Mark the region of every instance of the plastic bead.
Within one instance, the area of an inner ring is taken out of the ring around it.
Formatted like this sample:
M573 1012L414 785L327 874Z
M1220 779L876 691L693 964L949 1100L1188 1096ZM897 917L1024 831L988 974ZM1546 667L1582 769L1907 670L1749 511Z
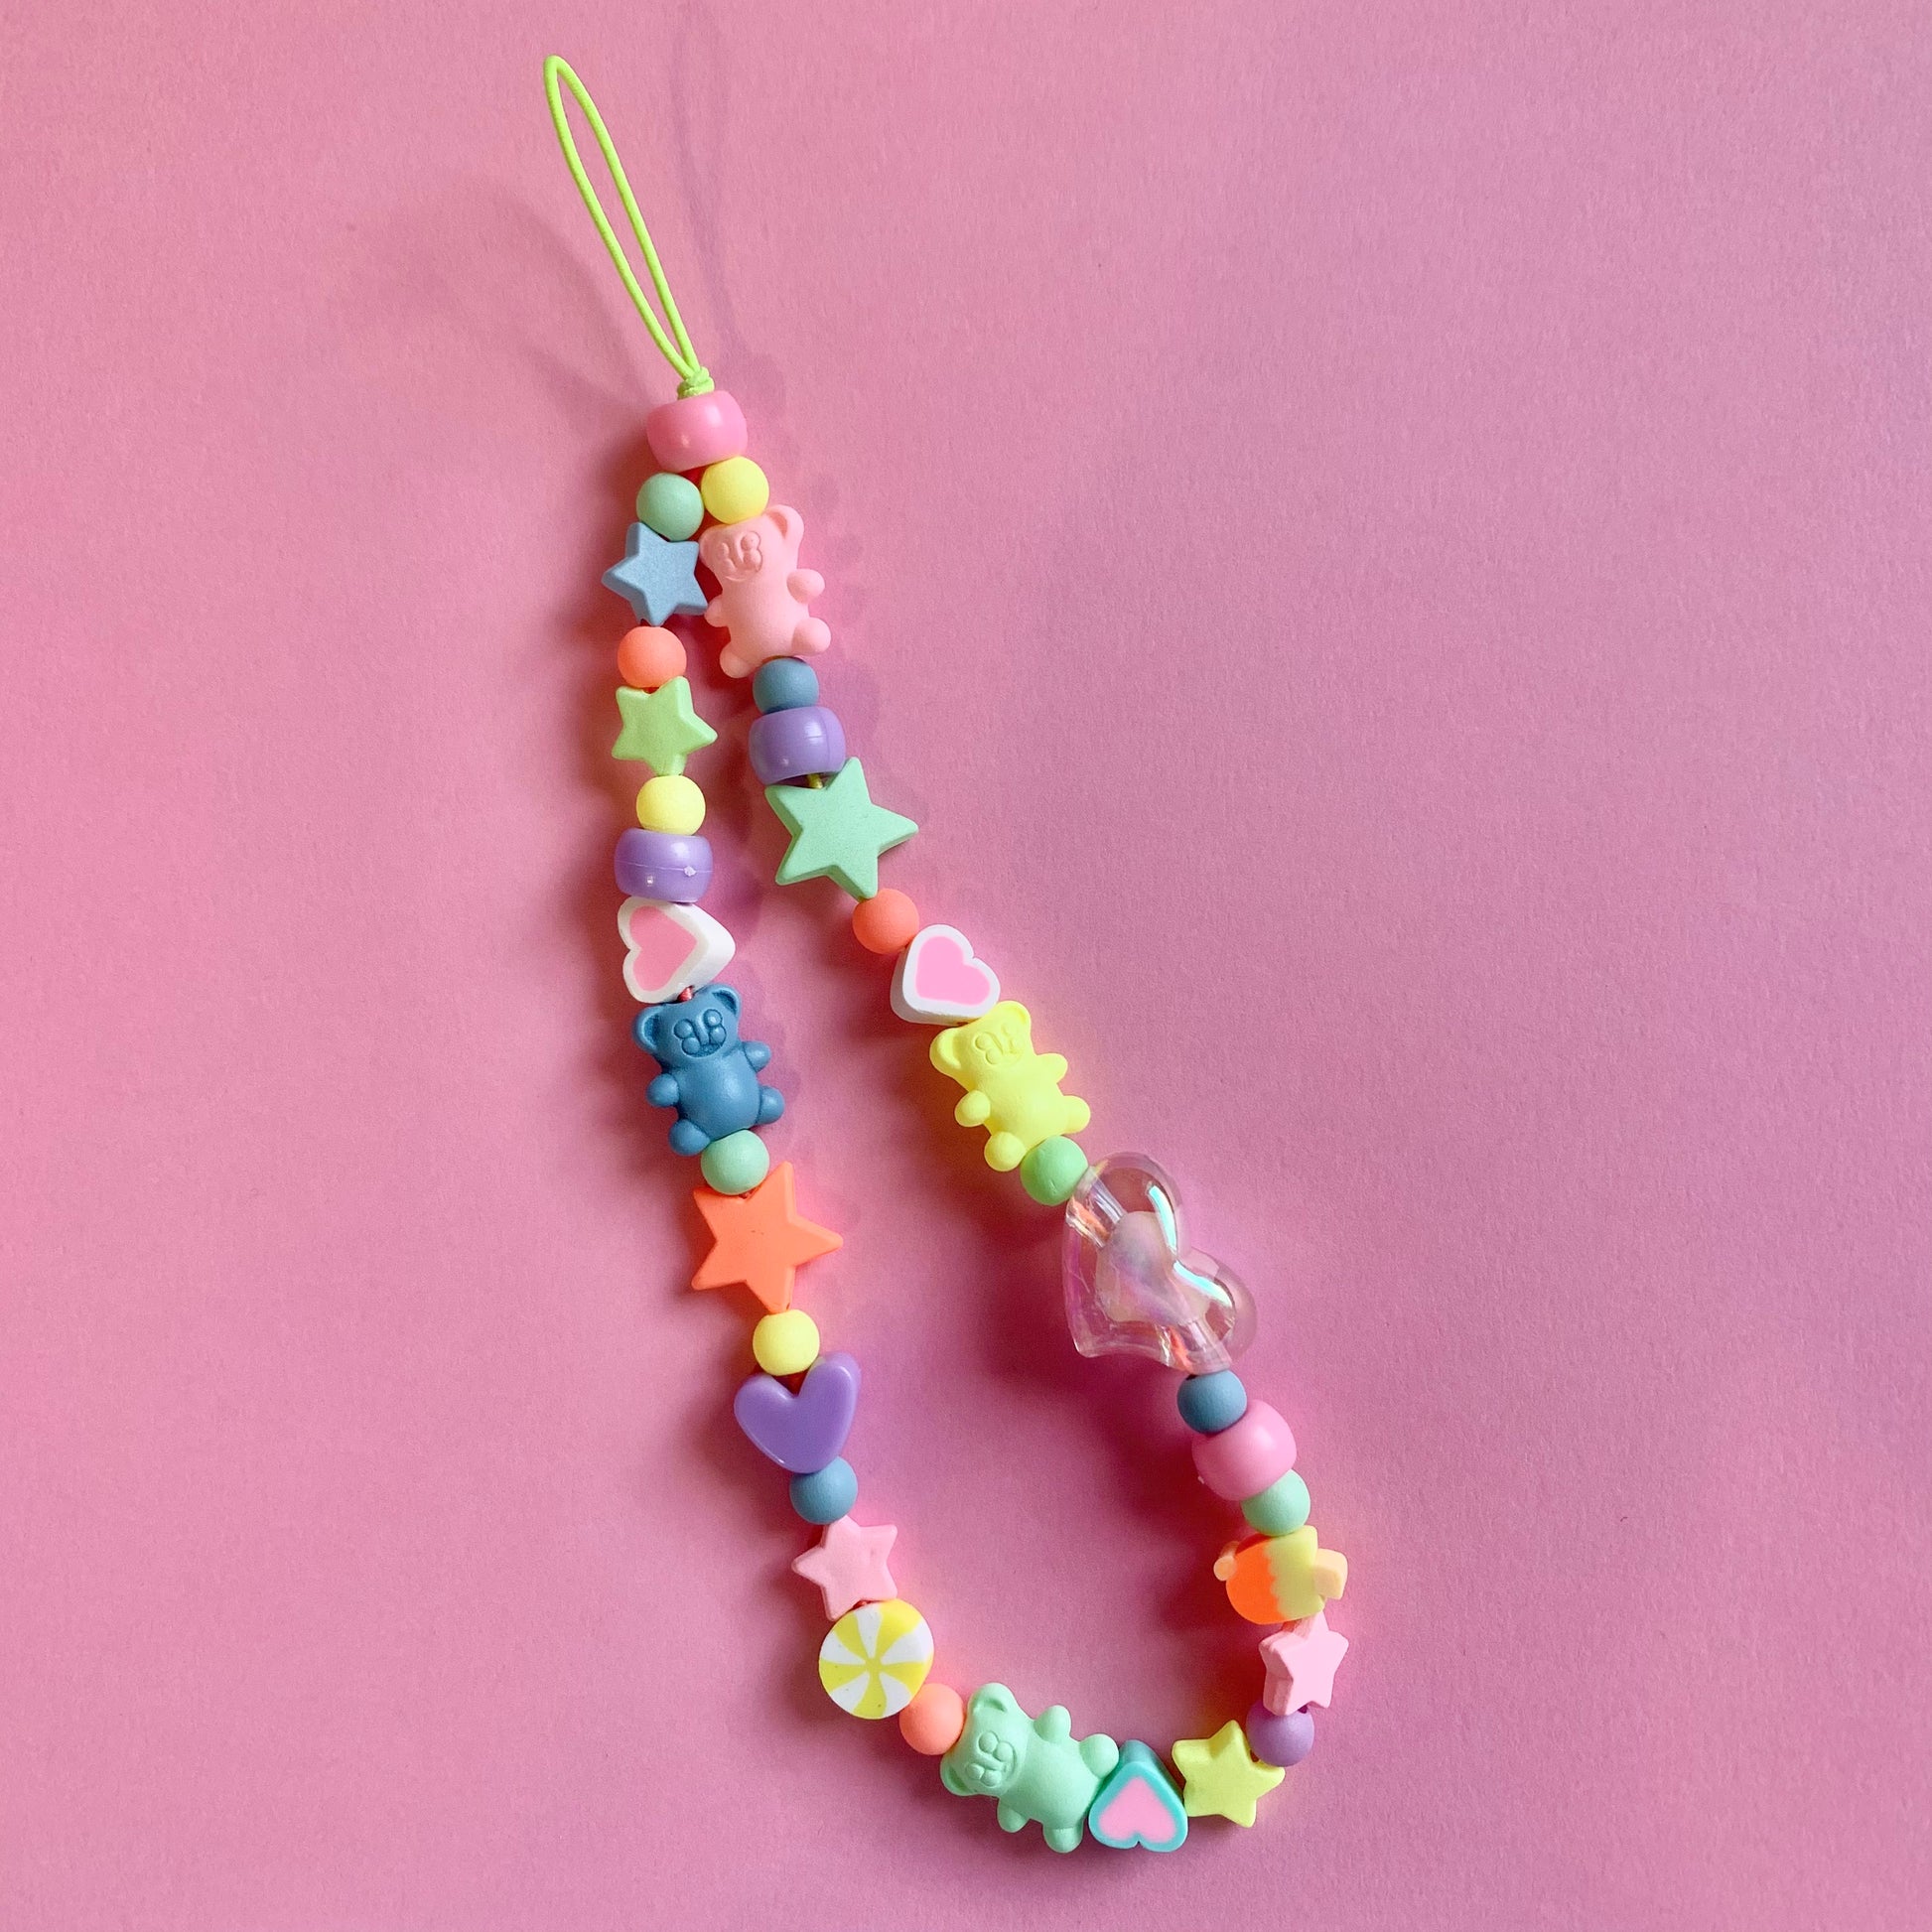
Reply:
M625 632L618 647L619 674L626 685L645 690L655 690L685 673L687 660L684 645L674 633L660 627L639 625Z
M1221 1370L1187 1378L1176 1391L1176 1405L1183 1424L1197 1435L1210 1435L1226 1430L1242 1418L1249 1404L1245 1387L1231 1370Z
M605 587L626 599L638 623L656 626L673 615L702 613L708 603L695 575L701 549L696 542L668 542L640 521L628 526L623 559L603 574Z
M1326 1708L1331 1701L1334 1674L1349 1647L1347 1638L1328 1627L1324 1612L1318 1609L1310 1617L1277 1632L1259 1645L1266 1675L1262 1704L1269 1713L1286 1714L1317 1703Z
M1291 1768L1310 1755L1314 1741L1314 1722L1311 1712L1302 1709L1282 1716L1269 1712L1264 1705L1258 1703L1251 1708L1243 1727L1256 1757L1265 1764Z
M706 506L699 487L684 477L669 471L661 471L648 478L637 492L635 516L662 537L676 542L691 538L702 524Z
M765 714L818 704L819 680L809 665L796 658L775 656L759 666L753 680L754 701L759 711Z
M1100 1732L1075 1740L1067 1708L1055 1705L1032 1721L1008 1688L991 1683L976 1691L968 1704L963 1733L941 1761L942 1783L957 1796L987 1795L996 1798L1001 1829L1017 1832L1028 1822L1040 1823L1046 1844L1057 1852L1071 1852L1082 1842L1087 1814L1103 1781L1121 1759L1116 1740Z
M733 1402L734 1415L746 1437L763 1453L791 1473L808 1474L821 1469L839 1457L855 1414L861 1379L859 1365L850 1354L836 1353L815 1360L795 1392L770 1374L757 1373L741 1385Z
M720 593L703 608L707 622L730 631L719 661L727 676L746 677L770 657L815 655L830 645L830 626L809 615L808 604L825 590L822 575L797 565L804 524L797 510L776 505L750 520L714 526L699 540L699 554L720 585Z
M689 682L682 676L675 676L650 693L621 686L616 693L621 721L621 733L613 748L613 758L648 763L659 775L676 776L682 773L688 755L715 742L716 731L696 715L691 703Z
M1262 1492L1293 1467L1297 1446L1288 1425L1268 1403L1256 1402L1248 1404L1239 1420L1217 1434L1197 1437L1191 1449L1198 1477L1217 1495L1237 1503Z
M792 836L775 875L778 884L787 885L818 877L829 877L855 898L871 897L878 890L878 861L882 853L911 838L918 829L914 821L872 802L862 762L851 757L835 777L821 787L774 785L764 789L767 803Z
M1124 1745L1119 1763L1098 1792L1089 1811L1088 1826L1098 1844L1124 1851L1138 1846L1161 1854L1178 1849L1188 1834L1184 1805L1155 1751L1137 1739Z
M1044 1205L1060 1205L1068 1199L1087 1171L1086 1156L1078 1143L1064 1136L1054 1136L1038 1144L1023 1158L1020 1171L1023 1183L1032 1198Z
M820 1346L819 1330L811 1315L802 1310L788 1309L762 1317L755 1326L752 1343L755 1359L763 1371L775 1377L786 1377L803 1373L817 1359Z
M1067 1062L1058 1054L1037 1054L1032 1043L1032 1017L1022 1004L1011 1000L997 1003L983 1017L937 1034L928 1051L933 1065L966 1089L953 1114L962 1127L985 1126L988 1136L984 1154L988 1166L1001 1173L1013 1170L1033 1147L1048 1138L1076 1133L1087 1127L1091 1112L1085 1100L1061 1095L1058 1083L1067 1073Z
M755 1131L741 1130L710 1143L702 1152L700 1165L706 1182L720 1194L737 1195L749 1192L764 1179L769 1168L769 1155Z
M700 484L703 508L721 524L735 524L759 515L769 501L769 485L761 469L747 456L738 455L711 465L704 471Z
M886 1561L897 1533L894 1526L861 1527L849 1516L842 1516L825 1527L820 1543L793 1561L791 1570L820 1587L827 1617L835 1620L860 1603L889 1600L898 1594Z
M721 923L697 906L665 903L634 897L624 898L619 909L618 928L627 947L622 976L633 998L646 1006L669 1001L687 989L709 983L728 966L735 952L734 938Z
M1290 1470L1267 1488L1242 1502L1242 1513L1252 1528L1267 1535L1282 1535L1301 1528L1308 1520L1311 1500L1306 1482L1297 1472Z
M1172 1755L1184 1780L1183 1804L1188 1816L1220 1816L1246 1828L1255 1824L1256 1801L1283 1781L1283 1769L1251 1758L1241 1725L1231 1720L1209 1739L1186 1739L1175 1742Z
M1244 1287L1220 1262L1184 1246L1177 1189L1162 1169L1144 1156L1107 1156L1085 1173L1067 1202L1062 1268L1068 1324L1077 1350L1087 1356L1120 1351L1140 1354L1194 1375L1226 1367L1253 1337L1254 1310Z
M731 393L716 388L704 394L680 398L651 410L645 418L645 436L653 458L663 471L696 472L742 453L748 445L748 431L743 411Z
M842 1246L841 1236L804 1218L796 1209L793 1172L789 1163L780 1163L761 1184L743 1196L727 1196L705 1187L695 1190L693 1198L712 1236L711 1249L692 1277L691 1288L701 1291L734 1284L744 1284L771 1313L787 1309L797 1268Z
M808 776L836 773L846 761L846 744L843 726L834 712L816 705L780 710L758 717L752 724L747 740L752 763L759 782L765 785Z
M914 1751L927 1756L941 1757L956 1743L964 1728L965 1707L961 1695L948 1685L928 1681L913 1697L899 1717L899 1729L904 1740Z
M919 929L919 916L914 902L903 893L888 888L856 903L852 917L852 929L860 944L873 953L888 956L898 952Z
M1346 1582L1347 1562L1339 1553L1320 1549L1314 1527L1309 1525L1280 1537L1248 1537L1223 1549L1214 1566L1214 1575L1224 1583L1232 1607L1247 1621L1264 1624L1300 1621L1321 1610L1326 1599L1341 1597Z
M847 1514L858 1498L857 1474L843 1457L835 1457L832 1462L814 1472L794 1476L789 1485L789 1499L794 1512L806 1522L819 1525L828 1524Z
M681 774L660 774L646 781L636 795L636 811L640 826L645 830L688 836L701 830L705 817L704 793L693 780Z
M932 1665L933 1645L929 1628L917 1610L901 1598L866 1604L844 1614L826 1635L819 1652L819 1677L826 1692L842 1710L862 1719L877 1720L904 1711L923 1684Z
M713 873L713 857L709 842L703 836L680 836L632 828L620 835L614 860L618 890L635 897L689 905L701 899L710 887Z
M771 1058L768 1044L739 1037L739 994L728 986L713 983L682 1002L652 1007L636 1017L632 1029L637 1044L657 1060L661 1070L645 1089L648 1104L678 1111L668 1137L674 1153L700 1155L713 1140L777 1120L783 1111L782 1095L756 1077Z
M944 1025L981 1018L999 1001L1000 983L993 969L975 955L969 939L953 925L933 923L915 933L900 955L893 981L891 1002L896 1015L909 1023Z

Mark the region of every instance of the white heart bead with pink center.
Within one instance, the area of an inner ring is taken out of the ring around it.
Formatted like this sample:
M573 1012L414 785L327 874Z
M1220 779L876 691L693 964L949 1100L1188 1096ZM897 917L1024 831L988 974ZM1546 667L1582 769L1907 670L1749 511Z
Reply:
M984 1016L1000 999L1000 984L991 967L974 955L970 941L956 928L945 923L922 927L901 952L894 976L891 1000L894 1011L900 1019L916 1024L947 1025Z
M633 896L621 901L617 924L627 948L622 977L633 997L645 1006L667 1002L689 988L706 984L722 972L734 956L735 942L729 931L716 919L695 905L656 901Z

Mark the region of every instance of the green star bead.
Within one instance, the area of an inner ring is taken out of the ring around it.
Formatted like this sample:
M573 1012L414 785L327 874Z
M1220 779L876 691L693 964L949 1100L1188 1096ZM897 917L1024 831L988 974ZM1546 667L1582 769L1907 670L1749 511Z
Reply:
M918 829L913 820L872 803L861 761L854 757L822 787L778 783L765 788L766 801L793 837L775 875L780 886L818 877L830 877L854 898L869 898L878 893L878 859L883 852L909 839Z
M717 734L692 710L688 680L679 675L650 693L623 685L616 691L623 727L612 753L616 759L647 762L659 775L681 775L688 755L713 743Z

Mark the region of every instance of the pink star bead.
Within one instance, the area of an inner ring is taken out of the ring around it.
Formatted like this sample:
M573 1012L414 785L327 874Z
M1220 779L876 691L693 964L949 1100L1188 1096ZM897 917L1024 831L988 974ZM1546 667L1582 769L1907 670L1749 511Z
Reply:
M793 1561L791 1569L822 1588L827 1618L835 1620L860 1603L891 1600L898 1591L885 1561L897 1537L896 1526L863 1527L844 1515L826 1526L820 1543Z
M1348 1646L1348 1640L1327 1626L1324 1611L1317 1610L1313 1615L1280 1630L1259 1645L1266 1671L1262 1703L1271 1714L1285 1715L1314 1704L1329 1706L1334 1674Z

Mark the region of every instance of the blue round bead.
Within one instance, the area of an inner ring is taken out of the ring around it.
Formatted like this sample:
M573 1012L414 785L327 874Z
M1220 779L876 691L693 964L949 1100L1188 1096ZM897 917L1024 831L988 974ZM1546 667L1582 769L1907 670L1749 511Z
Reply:
M819 683L815 672L803 660L787 657L767 659L754 675L753 692L756 705L762 714L816 705L819 694Z
M821 1469L792 1477L789 1486L790 1501L794 1510L804 1521L816 1525L828 1524L847 1514L858 1498L857 1475L846 1458L836 1457Z
M1187 1378L1181 1383L1176 1395L1176 1403L1182 1422L1197 1435L1212 1435L1224 1431L1242 1418L1248 1406L1248 1398L1242 1382L1230 1369Z

